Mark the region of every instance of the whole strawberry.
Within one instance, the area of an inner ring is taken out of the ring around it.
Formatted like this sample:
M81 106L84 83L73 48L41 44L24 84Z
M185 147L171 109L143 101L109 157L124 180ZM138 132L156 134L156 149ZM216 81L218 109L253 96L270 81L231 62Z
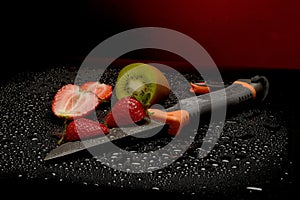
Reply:
M111 110L107 115L105 119L105 124L110 128L123 126L133 124L140 121L146 117L147 113L142 103L133 97L128 96L122 98L116 102L113 106Z
M56 136L60 137L59 144L63 141L71 141L80 140L101 135L108 134L110 130L108 127L103 124L98 122L99 121L95 121L85 118L81 118L73 120L69 123L62 134Z

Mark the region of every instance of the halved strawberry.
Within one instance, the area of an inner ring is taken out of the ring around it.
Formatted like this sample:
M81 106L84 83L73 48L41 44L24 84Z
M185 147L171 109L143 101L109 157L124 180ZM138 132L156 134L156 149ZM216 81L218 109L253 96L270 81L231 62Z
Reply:
M105 124L109 127L117 127L127 125L129 125L140 121L146 117L147 113L144 107L141 102L140 103L137 99L127 96L129 97L124 97L117 101L113 106L111 110L107 115L105 119Z
M71 141L80 140L101 135L108 134L110 130L108 127L103 124L98 122L99 121L95 121L85 118L80 118L74 120L68 124L64 134L63 136L63 140L67 141Z
M89 114L98 106L100 102L97 96L93 93L89 91L87 91L81 90L79 86L72 84L67 84L58 90L54 97L53 101L52 102L52 111L56 116L67 119L71 119L85 116Z
M94 82L90 81L92 82L87 82L82 84L80 87L81 89L86 91L90 91L96 94L100 100L105 100L103 101L109 100L112 96L112 86L108 84L101 83L97 81Z

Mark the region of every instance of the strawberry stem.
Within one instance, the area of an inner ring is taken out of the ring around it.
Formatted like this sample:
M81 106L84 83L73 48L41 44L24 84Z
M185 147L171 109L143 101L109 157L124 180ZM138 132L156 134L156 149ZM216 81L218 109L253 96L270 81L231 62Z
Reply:
M62 135L62 137L58 140L57 144L58 142L58 145L62 145L60 144L62 143L64 139L64 135Z
M67 119L65 119L63 125L63 133L62 131L61 137L58 141L58 145L62 145L61 144L63 141L66 133L67 125Z
M106 103L110 101L97 97L99 98L97 99L103 103Z

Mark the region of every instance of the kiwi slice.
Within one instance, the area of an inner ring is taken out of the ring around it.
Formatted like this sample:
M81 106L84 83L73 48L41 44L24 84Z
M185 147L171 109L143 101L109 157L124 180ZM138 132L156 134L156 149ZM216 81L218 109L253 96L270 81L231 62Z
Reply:
M141 102L144 106L148 107L159 102L165 100L169 96L170 92L170 86L168 81L164 74L157 68L151 65L142 63L133 63L124 67L119 73L115 87L116 95L118 99L120 99L126 96L132 96Z

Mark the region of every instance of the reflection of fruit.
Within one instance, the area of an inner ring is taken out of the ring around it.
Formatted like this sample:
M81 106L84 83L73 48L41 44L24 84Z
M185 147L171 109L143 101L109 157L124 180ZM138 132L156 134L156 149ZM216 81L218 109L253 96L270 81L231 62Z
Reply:
M98 106L100 101L99 100L97 96L93 93L88 91L85 91L81 90L79 86L71 84L67 84L58 90L54 97L53 101L52 102L52 110L55 115L59 117L67 119L71 119L85 116L89 114Z
M115 88L116 90L116 95L118 99L120 99L126 96L132 96L141 102L144 106L148 107L154 104L166 99L169 95L170 91L170 87L169 83L167 79L162 72L157 68L148 64L140 63L134 63L126 66L121 70L118 76Z
M90 91L96 94L100 100L104 100L105 101L110 99L112 95L112 86L107 84L101 83L96 81L94 82L87 82L81 85L80 87L81 89L86 91Z
M133 124L140 121L145 118L146 114L146 109L145 111L144 107L139 101L132 97L127 96L122 98L116 102L113 106L111 110L108 114L105 119L105 123L109 128L115 127Z

